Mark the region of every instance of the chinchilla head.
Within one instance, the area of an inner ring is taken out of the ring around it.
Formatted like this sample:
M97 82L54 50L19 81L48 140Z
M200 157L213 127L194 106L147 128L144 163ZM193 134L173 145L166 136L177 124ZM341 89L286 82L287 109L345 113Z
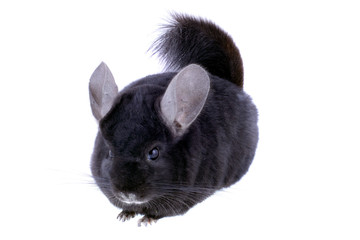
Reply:
M118 93L117 87L109 68L102 62L92 75L89 87L92 112L99 124L99 131L95 145L91 166L93 175L98 185L113 204L120 207L131 205L143 205L169 194L181 191L174 186L179 183L188 182L189 166L184 166L184 156L189 155L187 147L179 147L181 140L192 132L188 130L201 112L206 102L209 93L210 85L209 74L201 67L192 63L177 73L166 73L149 76L130 85Z

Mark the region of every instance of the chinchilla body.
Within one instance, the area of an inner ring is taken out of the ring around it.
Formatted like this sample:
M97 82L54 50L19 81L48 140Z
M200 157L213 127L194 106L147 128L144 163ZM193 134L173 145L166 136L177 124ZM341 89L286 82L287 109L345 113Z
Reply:
M98 186L112 203L123 210L119 215L119 219L126 220L138 214L144 215L139 224L146 223L168 216L183 214L196 204L202 201L218 190L234 184L247 172L254 157L258 139L257 110L250 97L243 90L243 73L242 62L239 52L230 36L214 24L208 21L183 15L173 15L173 20L164 28L165 32L154 44L153 48L167 65L167 72L149 76L134 82L119 92L110 71L103 62L93 73L90 82L90 95L92 111L99 123L99 130L96 140L91 162L92 174Z

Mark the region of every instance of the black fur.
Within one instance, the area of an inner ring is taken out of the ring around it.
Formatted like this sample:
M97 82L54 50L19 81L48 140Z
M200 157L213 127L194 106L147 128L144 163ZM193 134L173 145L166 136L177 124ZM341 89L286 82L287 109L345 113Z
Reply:
M257 110L251 99L242 89L242 67L240 55L231 38L214 24L207 21L181 15L175 15L173 23L167 26L167 32L157 41L155 49L162 55L169 66L179 69L191 63L199 64L210 72L211 87L206 103L200 114L185 133L180 136L174 136L160 117L159 102L167 87L176 72L167 72L146 77L131 84L119 93L110 111L99 123L99 131L95 144L91 165L92 173L99 187L114 205L124 210L118 217L125 220L137 214L145 215L143 221L154 220L168 216L182 214L221 188L227 187L238 181L247 171L254 157L258 139L257 118ZM130 204L122 202L115 194L119 192L136 194L138 200L147 201L141 204ZM161 154L155 161L147 160L147 155L156 146Z
M212 74L232 82L243 88L243 63L238 49L230 36L213 23L203 19L197 19L188 15L173 14L173 18L168 25L164 26L165 33L158 38L153 45L153 50L161 56L165 63L168 69L177 71L190 64L195 63L199 64Z

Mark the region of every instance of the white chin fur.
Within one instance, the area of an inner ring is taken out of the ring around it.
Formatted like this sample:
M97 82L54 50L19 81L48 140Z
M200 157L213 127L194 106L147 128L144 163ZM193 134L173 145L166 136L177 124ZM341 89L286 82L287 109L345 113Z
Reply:
M117 198L122 202L126 204L133 204L138 205L146 203L148 201L139 201L136 196L136 195L131 193L129 194L125 194L120 192L120 193L117 194Z

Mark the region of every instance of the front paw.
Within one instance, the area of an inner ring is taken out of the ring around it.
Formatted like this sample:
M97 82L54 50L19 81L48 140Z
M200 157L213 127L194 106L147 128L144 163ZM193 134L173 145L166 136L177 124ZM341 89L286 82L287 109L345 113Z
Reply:
M152 223L156 223L158 219L159 218L148 217L150 216L146 216L142 217L140 220L139 218L138 225L140 228L143 224L145 226L149 225L152 225Z
M124 222L131 219L135 217L136 213L131 211L125 211L125 210L121 212L117 217L117 219L121 220L120 221Z

